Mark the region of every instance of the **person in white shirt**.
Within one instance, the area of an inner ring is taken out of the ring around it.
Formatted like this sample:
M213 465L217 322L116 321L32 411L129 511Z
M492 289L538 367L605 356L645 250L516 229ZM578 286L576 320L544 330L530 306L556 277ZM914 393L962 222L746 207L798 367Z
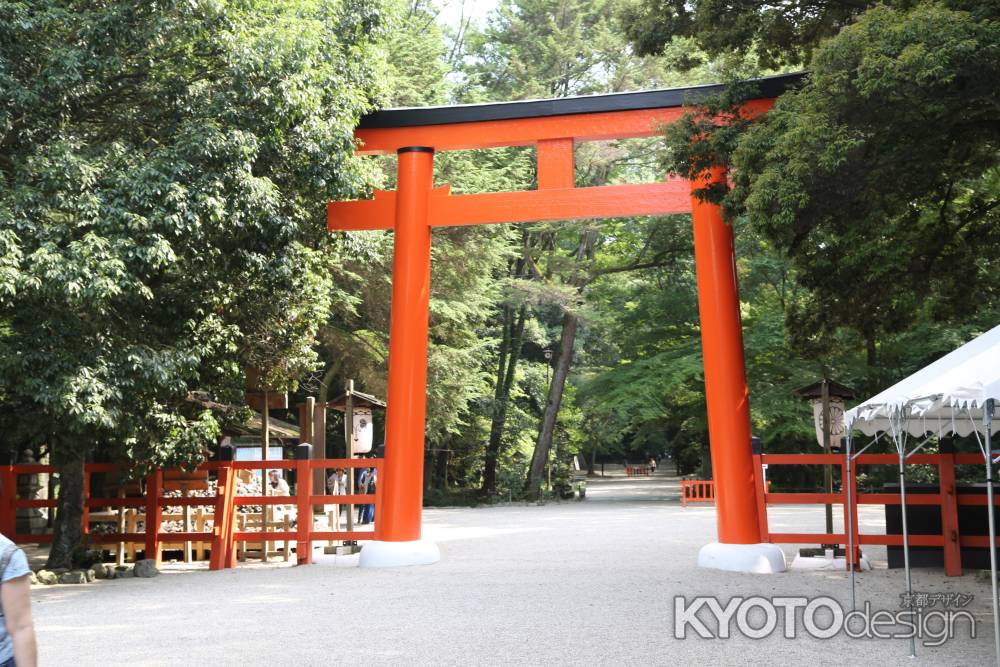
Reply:
M269 470L269 486L268 495L277 496L290 496L290 488L288 484L281 476L279 470Z
M0 535L0 598L0 666L35 667L37 663L36 640L31 612L31 601L29 576L31 572L24 552L4 536Z

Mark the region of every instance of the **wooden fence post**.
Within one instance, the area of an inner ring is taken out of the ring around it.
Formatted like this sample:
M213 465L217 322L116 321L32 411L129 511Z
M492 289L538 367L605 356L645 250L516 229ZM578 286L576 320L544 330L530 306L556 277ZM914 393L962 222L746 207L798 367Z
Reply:
M852 504L848 513L850 520L849 530L852 531L853 536L854 552L851 556L855 569L860 568L861 551L858 508L859 508L859 500L857 484L857 459L850 466L850 480L845 479L844 484L849 483L851 492Z
M758 528L760 537L759 542L770 542L767 510L766 505L766 491L762 463L762 442L759 437L751 436L752 462L754 478L755 500L757 511Z
M235 487L236 481L234 471L232 467L233 449L231 445L221 445L219 455L220 465L217 470L217 478L210 560L210 570L220 570L229 566L230 537L232 520L231 509L231 487Z
M16 530L16 500L17 496L16 483L16 476L13 465L2 465L0 469L0 533L14 541Z
M162 483L162 473L159 469L148 474L146 489L145 538L145 558L154 560L159 567L161 560L159 532L161 528L161 510L160 499Z
M239 479L234 463L230 461L229 466L229 478L230 482L227 486L225 502L226 509L224 555L225 568L236 568L236 554L235 531L237 516L235 501ZM234 451L230 458L234 458Z
M374 520L375 524L373 528L374 535L372 539L381 540L381 521L383 509L382 492L384 485L383 470L382 459L374 460L376 475L375 504L375 515Z
M89 501L91 497L91 474L86 463L83 464L83 496L84 502L82 512L82 534L87 536L90 532L90 510Z
M314 476L311 471L310 460L312 456L312 445L308 443L302 443L296 447L296 495L297 517L297 531L296 548L298 565L312 564L312 545L311 536L313 520L312 506L309 501L313 491L313 482ZM287 557L288 542L285 541L285 549Z
M962 576L960 537L958 515L958 507L955 484L955 468L954 453L942 453L938 455L939 463L939 492L941 500L940 510L943 539L943 552L944 568L946 576Z

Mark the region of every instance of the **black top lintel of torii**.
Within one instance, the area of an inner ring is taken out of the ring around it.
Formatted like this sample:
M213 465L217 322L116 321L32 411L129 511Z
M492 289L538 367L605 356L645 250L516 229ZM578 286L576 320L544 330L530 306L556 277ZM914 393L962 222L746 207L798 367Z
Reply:
M725 87L723 83L678 88L534 100L427 107L396 108L377 111L361 118L358 129L395 128L546 117L676 107L696 103L701 99L722 92ZM807 73L799 72L755 79L750 82L756 84L758 98L773 98L802 83Z

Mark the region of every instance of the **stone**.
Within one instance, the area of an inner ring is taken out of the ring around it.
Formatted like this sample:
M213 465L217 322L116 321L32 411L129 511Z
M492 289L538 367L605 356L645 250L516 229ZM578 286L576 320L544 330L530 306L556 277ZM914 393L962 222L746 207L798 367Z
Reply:
M87 583L87 578L85 572L80 570L74 570L63 573L59 578L59 583L64 584L83 584Z
M118 566L114 568L115 579L128 578L134 576L132 569L126 566Z
M88 584L96 580L96 571L92 568L84 571Z
M134 576L138 577L149 578L159 575L159 571L156 565L156 561L151 559L145 559L137 562L134 568Z
M39 583L37 577L36 573L32 571L29 576L29 581L31 585L35 585Z
M108 573L109 568L102 563L97 563L93 565L92 570L94 573L96 579L105 579L109 578Z
M50 585L58 583L58 576L50 570L41 569L36 574L37 581L44 585Z

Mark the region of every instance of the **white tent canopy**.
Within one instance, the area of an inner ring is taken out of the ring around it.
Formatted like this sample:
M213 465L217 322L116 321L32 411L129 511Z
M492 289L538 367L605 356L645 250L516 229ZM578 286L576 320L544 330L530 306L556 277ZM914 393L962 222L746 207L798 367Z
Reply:
M984 433L984 408L986 400L991 398L1000 403L1000 326L997 326L947 355L845 413L845 426L847 430L856 429L870 436L880 432L893 431L893 425L915 436L933 433L967 436L975 430ZM992 433L1000 433L1000 419L993 423Z
M907 593L913 594L910 567L905 474L905 459L923 447L923 442L907 454L907 434L915 436L955 434L966 437L975 431L986 469L988 519L992 585L992 599L996 664L1000 667L1000 604L998 600L996 530L993 474L994 452L991 442L1000 420L994 420L995 403L1000 399L1000 326L997 326L844 414L847 437L846 456L849 476L851 463L860 453L852 455L851 434L856 429L869 436L886 432L898 451L904 560ZM848 532L849 551L854 552L854 533ZM854 569L852 560L851 572L852 601L854 597ZM910 636L911 657L915 657L915 638ZM847 485L848 503L853 507L849 485Z

